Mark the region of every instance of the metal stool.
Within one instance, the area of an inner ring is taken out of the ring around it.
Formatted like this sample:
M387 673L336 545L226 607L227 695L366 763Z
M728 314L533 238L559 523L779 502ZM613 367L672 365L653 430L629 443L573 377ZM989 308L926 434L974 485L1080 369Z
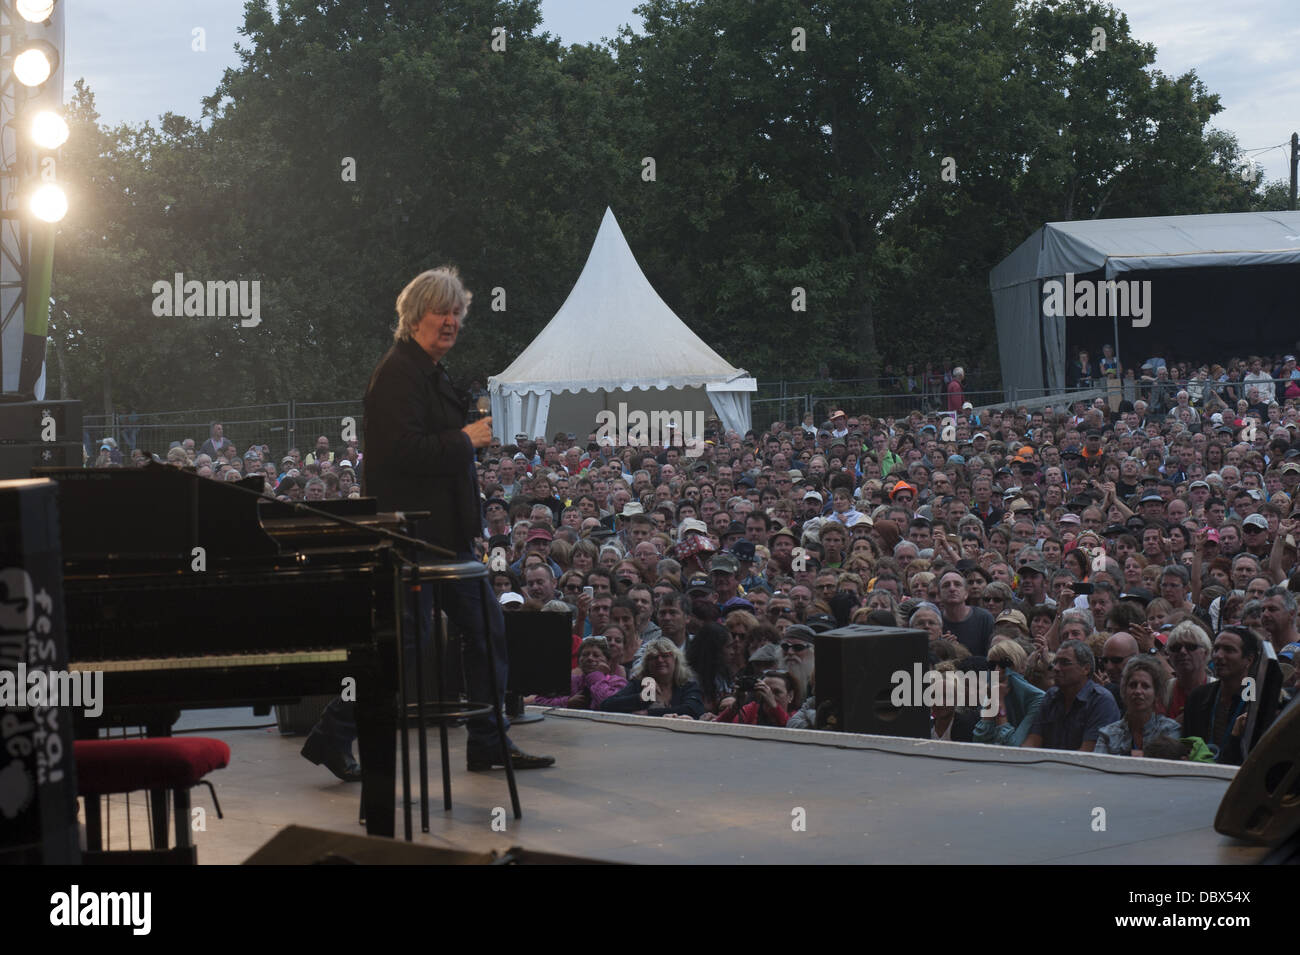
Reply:
M429 814L426 719L437 722L440 736L444 810L452 809L447 723L496 712L500 734L500 741L514 818L522 817L513 766L504 729L505 718L496 671L496 654L491 634L491 618L487 601L493 597L488 586L489 568L480 562L404 563L398 576L396 597L400 608L402 598L412 599L422 586L433 586L432 601L434 658L433 662L438 698L428 704L424 698L424 649L418 635L415 641L415 715L419 748L421 831L429 832ZM478 579L483 585L482 604L491 703L445 701L443 688L443 650L438 627L441 621L441 589L444 584ZM411 840L412 810L410 797L409 728L411 716L406 697L404 616L399 610L397 617L398 675L401 725L404 823L405 838Z

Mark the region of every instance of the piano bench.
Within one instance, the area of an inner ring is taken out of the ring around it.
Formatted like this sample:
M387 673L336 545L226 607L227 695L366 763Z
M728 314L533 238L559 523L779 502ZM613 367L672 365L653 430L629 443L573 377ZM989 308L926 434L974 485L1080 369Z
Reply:
M74 742L78 790L78 795L84 797L86 816L87 848L82 860L88 864L144 863L149 864L195 864L197 859L191 836L190 789L201 783L212 785L203 778L210 772L229 765L230 747L220 740L198 737L164 737L160 738L78 740ZM102 825L99 796L140 791L172 790L175 821L175 848L167 849L165 820L154 821L155 843L161 842L163 847L147 850L102 851Z

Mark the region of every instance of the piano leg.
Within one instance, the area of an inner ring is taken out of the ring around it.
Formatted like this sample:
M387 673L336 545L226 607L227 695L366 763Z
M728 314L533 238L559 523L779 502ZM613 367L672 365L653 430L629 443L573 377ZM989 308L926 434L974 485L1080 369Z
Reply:
M369 647L352 651L349 659L356 671L356 713L359 756L362 768L362 814L368 835L393 837L395 832L396 734L397 724L395 675L385 680L385 671L375 650Z

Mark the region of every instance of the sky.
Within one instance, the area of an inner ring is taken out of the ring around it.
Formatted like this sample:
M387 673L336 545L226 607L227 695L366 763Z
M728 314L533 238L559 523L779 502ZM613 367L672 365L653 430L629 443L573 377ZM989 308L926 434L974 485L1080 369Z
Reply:
M1266 179L1287 178L1289 147L1281 148L1300 127L1300 24L1294 0L1122 0L1114 5L1127 15L1133 35L1158 47L1157 69L1176 76L1194 68L1209 90L1219 94L1225 109L1212 123L1237 135L1240 145L1262 166ZM103 124L140 123L170 111L198 118L203 97L212 92L226 68L239 65L234 49L243 17L244 0L68 0L65 78L68 93L77 78L85 78L93 91ZM543 28L568 43L596 42L615 35L621 24L640 24L632 10L640 0L542 0ZM195 29L201 29L204 50L196 51Z

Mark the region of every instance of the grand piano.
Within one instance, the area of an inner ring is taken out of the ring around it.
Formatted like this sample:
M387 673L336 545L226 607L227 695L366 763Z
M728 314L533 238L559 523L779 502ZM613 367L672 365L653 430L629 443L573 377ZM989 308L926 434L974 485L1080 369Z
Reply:
M104 726L144 727L148 735L166 735L182 709L252 706L261 711L308 696L339 693L347 678L354 680L364 816L369 834L393 836L397 691L394 556L390 542L366 528L403 530L401 515L379 513L375 499L314 502L311 506L349 519L353 525L298 514L292 506L259 495L262 477L248 478L234 486L157 464L138 469L37 469L33 474L59 482L68 650L71 669L104 671L104 713L94 722L79 717L78 736L93 736ZM166 800L155 799L154 830L166 834Z

